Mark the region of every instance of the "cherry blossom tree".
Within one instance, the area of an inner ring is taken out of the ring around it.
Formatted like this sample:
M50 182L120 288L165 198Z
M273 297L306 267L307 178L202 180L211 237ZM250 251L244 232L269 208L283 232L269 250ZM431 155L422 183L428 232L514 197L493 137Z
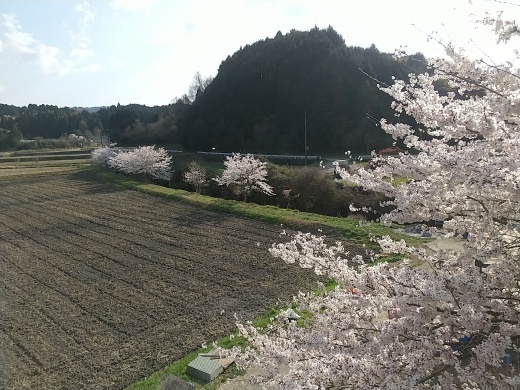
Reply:
M131 150L119 152L109 158L108 166L126 174L141 176L170 181L172 172L171 167L172 158L164 148L160 148L156 149L155 146L143 146Z
M224 162L225 169L221 176L213 178L218 184L228 186L235 194L243 196L246 203L249 196L254 191L261 192L270 195L274 194L272 188L267 182L267 173L266 163L255 158L250 154L243 155L235 153L230 156L227 156Z
M196 192L199 193L201 192L203 187L207 186L207 182L206 171L203 167L196 162L192 160L189 164L183 176L185 181L190 184L194 186Z
M410 247L403 241L395 241L387 237L375 238L384 253L401 253L405 259L396 264L370 263L379 256L351 256L341 243L327 244L325 238L299 232L288 242L273 245L270 253L286 262L296 264L335 279L340 285L333 291L319 295L302 293L295 298L301 310L310 310L315 314L305 327L298 327L283 313L263 331L239 322L239 330L252 344L244 351L236 350L239 366L259 366L267 369L252 377L267 389L520 389L520 365L518 361L520 342L520 126L520 72L511 63L497 64L490 61L469 59L464 52L446 43L447 59L429 59L429 74L410 75L408 82L397 80L391 86L381 85L380 89L393 97L396 116L409 115L415 119L417 126L381 121L382 128L405 145L408 151L386 159L372 170L347 171L338 170L344 179L389 196L393 210L381 218L381 222L401 224L432 221L443 222L443 229L433 229L437 235L451 237L464 234L463 248L432 250L421 247ZM484 19L483 23L492 26L501 41L518 46L518 24L504 21L500 16ZM391 183L396 176L410 178L409 183ZM438 92L439 81L450 87L446 93ZM513 60L519 59L516 51Z
M106 147L95 148L91 153L91 158L93 163L99 166L107 168L109 163L110 158L114 156L115 152L112 148Z

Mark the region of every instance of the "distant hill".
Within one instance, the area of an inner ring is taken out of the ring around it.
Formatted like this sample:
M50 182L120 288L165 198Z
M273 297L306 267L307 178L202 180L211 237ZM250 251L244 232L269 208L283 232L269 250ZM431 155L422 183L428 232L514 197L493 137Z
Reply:
M99 106L95 107L74 107L72 108L78 112L86 111L91 113L95 113L99 111L99 110L103 108L107 108L109 106Z
M405 79L411 70L409 65L422 67L421 62L408 61L404 63L395 61L390 54L380 52L375 46L369 48L347 47L344 40L330 25L327 29L315 28L309 31L292 31L284 35L279 32L273 37L245 46L221 63L216 77L196 99L180 122L180 126L184 147L189 150L207 150L270 153L303 153L305 141L304 120L306 116L307 142L309 153L335 153L347 150L367 151L387 146L391 141L367 115L378 119L382 117L392 118L391 99L377 89L376 82L364 73L384 82L391 83L392 76ZM424 58L420 53L413 57L420 60Z
M71 134L82 135L88 138L96 137L100 135L109 136L111 140L122 145L137 144L170 144L178 141L177 132L177 117L184 107L184 103L150 107L144 105L132 104L124 106L116 105L105 107L74 108L31 104L27 106L19 107L0 103L0 150L18 147L6 141L11 131L16 129L22 139L32 139L39 137L46 139L56 139Z

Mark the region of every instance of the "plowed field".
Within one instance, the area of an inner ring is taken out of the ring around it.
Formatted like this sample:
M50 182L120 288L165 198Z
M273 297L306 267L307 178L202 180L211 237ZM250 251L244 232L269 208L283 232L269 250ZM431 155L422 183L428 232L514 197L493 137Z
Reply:
M278 299L286 300L300 289L312 288L315 277L311 272L284 263L271 257L267 250L272 243L280 240L280 227L201 210L185 205L131 191L78 174L0 180L0 389L119 389L183 356L199 346L231 331L234 327L233 313L248 319L275 304Z

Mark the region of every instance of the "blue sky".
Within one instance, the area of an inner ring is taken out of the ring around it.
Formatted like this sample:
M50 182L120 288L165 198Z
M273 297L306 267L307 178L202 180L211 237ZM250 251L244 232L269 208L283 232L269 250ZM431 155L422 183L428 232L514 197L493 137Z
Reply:
M486 0L474 0L471 8L466 0L440 0L424 2L417 0L364 0L358 1L304 0L7 0L0 0L0 103L22 106L32 103L82 107L137 103L151 106L169 104L174 98L186 93L195 73L200 72L203 76L216 75L221 62L245 45L295 29L308 30L315 26L325 28L330 25L343 36L347 45L367 47L373 43L382 51L391 52L405 45L410 52L420 51L429 56L443 55L440 46L428 40L426 34L436 30L445 38L474 51L476 56L486 53L500 59L494 39L486 39L481 28L475 30L471 14L506 7ZM520 7L509 7L507 17L520 20ZM478 48L467 42L471 38L480 44ZM520 5L520 0L509 0Z

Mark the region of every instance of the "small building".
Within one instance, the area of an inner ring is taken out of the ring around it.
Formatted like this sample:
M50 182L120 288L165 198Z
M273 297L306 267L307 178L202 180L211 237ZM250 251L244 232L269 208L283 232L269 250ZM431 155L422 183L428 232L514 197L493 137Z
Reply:
M218 361L205 356L197 356L194 360L189 363L186 369L186 373L191 376L198 379L208 382L212 380L222 373L224 369L222 365Z

